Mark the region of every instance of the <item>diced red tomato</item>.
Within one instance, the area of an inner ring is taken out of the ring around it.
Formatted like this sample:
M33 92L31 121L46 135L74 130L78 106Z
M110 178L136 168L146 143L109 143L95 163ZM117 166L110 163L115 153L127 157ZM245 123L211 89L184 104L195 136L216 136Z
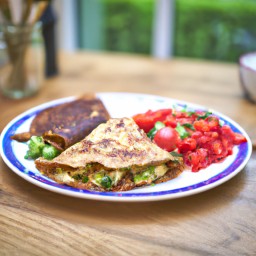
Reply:
M218 118L214 116L211 116L206 118L206 122L208 122L208 126L210 130L211 131L215 131L219 129L220 127L219 123L219 119Z
M245 137L241 134L237 133L234 133L234 144L237 145L241 144L242 143L247 141Z
M219 137L219 133L217 132L205 132L204 135L210 137L214 139L217 139Z
M201 148L197 149L197 150L186 155L185 159L185 163L190 166L192 167L192 172L197 172L202 168L206 168L208 165L208 153L206 149Z
M220 123L219 118L211 114L208 116L208 112L201 111L191 112L181 111L169 109L162 109L154 112L150 110L143 114L138 114L133 117L138 126L146 132L149 132L158 120L162 122L167 126L156 132L154 139L155 143L160 147L170 152L170 151L177 150L178 152L183 154L183 158L186 165L190 166L193 172L196 172L203 168L205 168L211 164L223 161L227 156L232 154L234 145L237 145L246 142L246 138L241 134L233 132L230 126L226 125L221 126ZM174 129L178 125L184 127L187 132L187 136L180 138L178 132Z
M201 146L203 146L203 145L212 141L212 138L208 136L204 135L203 135L197 139L198 144Z
M207 132L211 131L210 130L210 128L206 120L200 119L202 120L198 120L194 122L194 127L196 131Z
M181 117L183 118L179 118L178 121L180 124L180 125L187 124L192 124L193 122L193 120L191 118L187 117Z
M183 141L182 139L178 145L178 148L180 153L185 153L189 151L194 151L192 150L196 149L197 143L195 139L193 138L185 138Z
M223 146L220 140L216 140L214 141L213 141L211 145L212 153L216 155L221 155L223 151Z
M164 121L167 115L169 115L172 113L172 109L163 109L156 111L152 111L150 110L143 114L138 114L134 116L133 117L134 120L140 128L144 130L147 133L153 128L155 123L158 121Z
M177 126L177 122L176 118L172 115L168 115L164 121L163 121L166 126L171 126L169 127L175 128Z
M200 138L203 134L203 133L199 131L196 131L192 133L191 137L195 139L196 139Z

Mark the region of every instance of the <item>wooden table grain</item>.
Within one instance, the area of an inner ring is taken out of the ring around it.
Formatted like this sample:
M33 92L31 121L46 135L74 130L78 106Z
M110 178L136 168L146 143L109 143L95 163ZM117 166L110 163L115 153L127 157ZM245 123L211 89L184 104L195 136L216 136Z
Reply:
M117 203L78 199L54 193L32 185L15 174L0 160L0 255L193 255L256 255L256 154L254 150L252 156L242 172L227 182L211 190L189 197L165 201L141 203ZM143 56L103 53L77 52L79 53L61 53L59 57L60 71L59 76L46 80L38 94L30 98L14 101L0 96L0 130L17 115L30 108L53 99L90 92L131 92L152 94L170 97L203 105L227 115L240 124L255 142L256 106L244 99L239 83L238 66L233 64L183 59L176 59L162 61Z

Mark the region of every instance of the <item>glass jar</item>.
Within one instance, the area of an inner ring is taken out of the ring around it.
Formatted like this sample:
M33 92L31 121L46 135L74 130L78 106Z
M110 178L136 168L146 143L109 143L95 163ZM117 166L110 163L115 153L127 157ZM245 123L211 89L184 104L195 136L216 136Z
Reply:
M18 99L30 96L39 91L44 77L44 55L44 46L42 34L42 27L40 22L33 25L2 25L1 29L0 48L0 85L1 91L6 97Z

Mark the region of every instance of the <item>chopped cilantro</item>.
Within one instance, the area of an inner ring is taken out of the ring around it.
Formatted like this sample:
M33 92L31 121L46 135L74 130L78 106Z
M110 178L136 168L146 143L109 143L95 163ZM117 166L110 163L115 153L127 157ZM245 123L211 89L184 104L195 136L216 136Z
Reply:
M193 125L189 123L184 123L186 124L181 125L188 128L194 131L195 129Z
M197 120L204 119L205 119L213 113L209 111L206 111L208 112L204 112L206 113L202 115L198 115Z
M88 176L84 176L82 179L83 184L84 183L87 183L89 179Z
M176 128L174 129L180 134L178 135L182 138L180 139L184 139L188 137L189 135L189 134L186 130L184 126L180 125L180 123L178 123Z
M188 111L187 114L188 116L192 116L193 115L197 112L194 111Z
M81 180L82 179L82 175L80 174L76 174L71 177L76 180Z
M222 127L225 123L223 120L219 120L219 125Z
M185 104L182 110L181 108L181 112L185 113L189 116L193 116L191 115L195 114L195 111L190 111L188 110L188 106L186 105Z
M154 126L147 134L147 135L152 141L154 138L154 137L158 130L159 130L164 127L165 127L165 124L159 121L157 121Z
M174 151L170 152L171 155L175 157L183 157L183 155L178 153Z

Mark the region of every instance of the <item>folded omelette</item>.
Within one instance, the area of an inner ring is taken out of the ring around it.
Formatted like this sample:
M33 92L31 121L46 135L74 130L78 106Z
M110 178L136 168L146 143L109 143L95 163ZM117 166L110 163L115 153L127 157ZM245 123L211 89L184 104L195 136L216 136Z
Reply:
M107 123L101 124L90 133L86 138L67 149L58 156L52 160L46 160L42 158L38 158L35 162L37 168L43 174L59 183L69 185L81 189L85 189L99 191L124 191L132 189L136 187L147 185L154 183L160 183L175 178L183 171L184 167L181 157L175 157L166 151L160 148L148 138L144 131L140 129L134 121L130 118L119 118L115 119L110 119Z

